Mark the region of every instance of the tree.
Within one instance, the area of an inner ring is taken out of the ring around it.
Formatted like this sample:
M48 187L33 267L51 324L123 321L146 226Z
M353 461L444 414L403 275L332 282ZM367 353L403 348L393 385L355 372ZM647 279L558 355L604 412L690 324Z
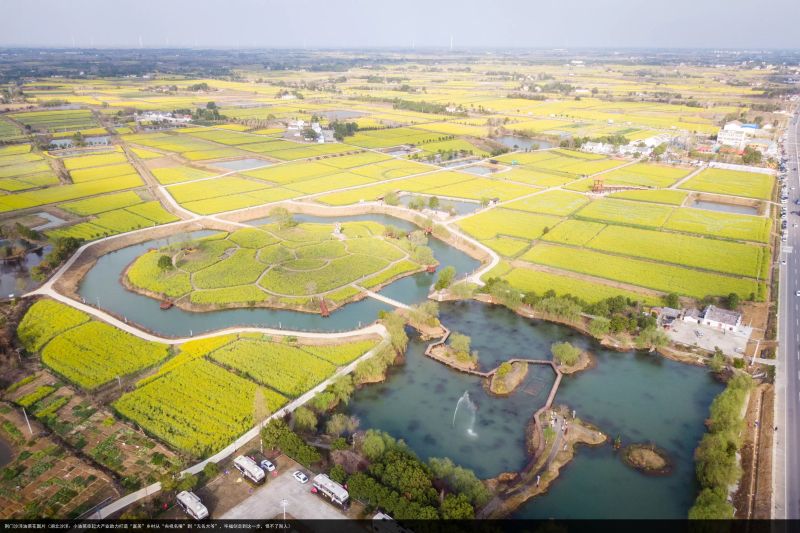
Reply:
M608 318L602 317L598 317L591 320L589 326L589 330L590 334L596 338L601 338L609 333L610 329L610 322Z
M435 258L432 251L429 247L425 246L419 246L413 250L411 257L413 261L423 265L430 265L435 263Z
M216 477L219 473L219 468L218 464L210 460L203 468L203 475L206 481L208 481Z
M329 478L335 482L342 484L344 484L347 478L347 475L342 465L336 464L331 469L329 473Z
M740 304L740 296L736 293L730 293L726 299L727 307L732 310L736 310Z
M318 423L317 418L313 411L307 407L301 406L294 411L293 416L294 426L297 431L315 431Z
M413 246L415 248L427 245L428 239L424 232L420 230L415 230L409 234L408 239Z
M161 255L158 260L158 266L161 271L169 270L173 268L173 261L171 256L167 255Z
M197 484L199 480L196 475L190 474L184 474L177 481L176 490L181 491L191 491Z
M439 272L438 278L435 284L435 290L440 290L445 289L451 286L452 282L455 277L456 273L456 269L452 266L447 266Z
M386 445L383 438L380 433L373 430L368 430L361 444L361 449L367 459L373 461L379 460L386 450Z
M349 434L355 431L358 425L358 421L355 417L351 417L341 413L334 413L326 424L326 433L334 437L338 437L345 433Z
M466 497L462 494L457 495L449 494L443 500L441 507L442 518L447 519L474 519L474 509Z
M715 347L715 352L713 356L709 359L708 364L710 370L715 373L718 373L722 371L725 365L725 358L722 352L719 348Z
M709 520L732 519L734 516L734 510L731 504L727 500L727 496L724 491L707 488L701 491L694 504L690 509L687 517L692 520Z
M269 216L276 220L279 228L282 229L288 228L294 226L296 223L293 218L292 214L285 208L281 207L277 207L272 209Z
M399 199L398 195L396 191L388 191L384 196L384 201L387 205L394 206L399 205Z
M353 379L349 374L339 378L332 384L331 389L338 402L348 405L347 404L354 390Z
M433 210L439 209L438 208L440 204L438 197L434 196L431 196L428 201L428 207Z
M657 348L662 347L668 344L668 339L664 331L655 327L649 327L642 330L636 338L636 344L639 349Z
M560 343L555 343L551 345L551 352L555 361L562 365L571 366L577 363L580 358L581 350L568 342L562 342Z
M742 161L746 164L750 165L760 163L762 159L762 155L760 151L750 146L746 146L744 150L742 157Z
M460 333L455 332L450 335L449 342L450 340L450 348L456 352L460 354L469 354L471 346L471 340L469 336L464 335Z
M451 295L459 299L467 299L471 298L474 294L476 288L474 284L464 282L453 284L449 289Z
M668 293L664 298L664 302L666 306L671 308L676 309L680 308L680 302L679 295L675 293Z

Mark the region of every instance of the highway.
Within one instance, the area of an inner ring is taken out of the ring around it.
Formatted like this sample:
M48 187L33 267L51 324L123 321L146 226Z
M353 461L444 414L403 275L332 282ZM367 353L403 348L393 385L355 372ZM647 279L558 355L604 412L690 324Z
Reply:
M775 459L773 471L773 518L800 519L800 298L796 295L800 288L800 228L793 228L793 223L800 223L800 216L788 214L787 238L781 258L786 260L786 264L780 267L779 314L779 350L776 376L776 420ZM788 129L785 146L787 162L788 211L794 211L800 209L794 202L800 198L800 156L798 115L795 115ZM789 248L793 250L787 254Z

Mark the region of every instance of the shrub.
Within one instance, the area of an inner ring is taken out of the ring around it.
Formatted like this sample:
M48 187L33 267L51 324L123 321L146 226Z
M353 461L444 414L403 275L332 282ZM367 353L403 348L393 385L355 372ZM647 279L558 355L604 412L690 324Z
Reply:
M571 366L577 363L580 358L581 350L568 342L562 342L560 343L554 343L551 347L551 351L555 361L562 365Z

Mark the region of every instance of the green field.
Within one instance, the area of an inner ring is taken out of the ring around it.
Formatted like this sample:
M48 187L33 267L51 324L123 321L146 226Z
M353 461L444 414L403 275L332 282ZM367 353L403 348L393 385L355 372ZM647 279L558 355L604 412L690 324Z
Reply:
M584 246L597 250L638 257L732 274L754 277L761 275L770 260L769 249L764 247L681 234L617 226L608 226Z
M162 297L187 298L190 303L212 306L259 304L279 307L287 302L283 297L303 297L292 302L301 302L304 307L314 305L308 297L322 297L335 304L340 304L358 294L358 290L339 292L345 287L364 278L370 287L418 271L424 266L412 260L409 252L411 245L406 239L396 240L382 237L384 229L379 223L347 223L343 227L344 241L332 236L333 226L324 224L303 224L286 229L273 224L256 228L247 228L213 239L204 239L148 252L139 257L126 271L126 280L134 287ZM172 257L174 268L160 269L157 261L164 255Z
M674 209L661 205L606 198L591 203L575 214L576 218L609 222L627 225L657 228L663 226Z
M680 188L696 191L754 198L767 200L771 198L775 180L774 176L767 174L737 171L714 168L707 168L681 185Z
M717 296L735 293L744 299L752 293L763 299L763 283L758 283L753 279L720 275L682 267L596 252L590 250L546 244L538 244L522 256L521 260L648 288L667 293L673 292L698 299L708 295Z
M514 237L530 240L539 238L547 228L554 228L561 219L557 217L523 212L500 208L496 208L467 218L459 222L459 226L465 231L479 240L491 239L499 235Z
M736 214L689 208L681 208L675 210L663 226L666 229L699 234L722 238L768 243L771 225L770 218Z

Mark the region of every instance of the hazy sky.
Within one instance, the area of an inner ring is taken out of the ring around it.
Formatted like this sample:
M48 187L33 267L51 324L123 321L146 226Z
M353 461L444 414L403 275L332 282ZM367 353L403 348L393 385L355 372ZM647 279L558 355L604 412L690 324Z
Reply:
M800 48L800 0L558 0L282 0L0 0L0 45L139 47L140 38L144 47L167 46L321 48L410 46L413 40L418 47L448 46L452 34L455 47L618 47Z

